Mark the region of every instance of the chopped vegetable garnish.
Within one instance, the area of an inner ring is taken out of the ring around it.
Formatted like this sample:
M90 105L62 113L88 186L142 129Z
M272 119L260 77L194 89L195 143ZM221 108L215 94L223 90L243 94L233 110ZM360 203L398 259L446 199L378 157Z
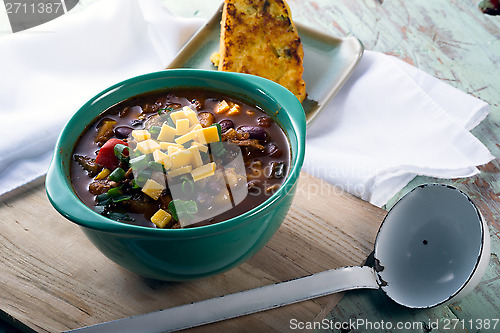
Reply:
M155 136L159 134L161 130L161 127L159 126L153 126L149 129L149 133L150 132L152 136Z
M178 199L174 200L173 200L169 203L168 208L172 214L174 218L174 219L179 220L183 218L190 218L191 216L192 215L197 213L198 211L197 203L196 202L192 200L186 201Z
M109 169L114 170L119 164L119 159L115 156L114 149L115 145L120 144L127 146L129 145L125 142L118 139L112 138L107 141L100 149L98 154L96 158L96 163L97 163Z
M123 162L128 162L130 153L130 149L127 145L121 144L116 144L114 147L114 153L115 155L118 159L119 160Z
M101 180L107 177L111 172L111 170L106 168L105 168L93 179L97 180Z
M182 184L181 187L183 192L187 195L191 195L194 191L195 187L194 186L193 180L189 177L185 175L181 177Z
M141 155L139 156L134 158L130 160L130 165L134 172L134 174L138 173L148 167L149 163L151 160L150 155Z
M122 168L118 167L119 168L114 169L108 177L109 179L113 181L118 182L125 178L125 172Z

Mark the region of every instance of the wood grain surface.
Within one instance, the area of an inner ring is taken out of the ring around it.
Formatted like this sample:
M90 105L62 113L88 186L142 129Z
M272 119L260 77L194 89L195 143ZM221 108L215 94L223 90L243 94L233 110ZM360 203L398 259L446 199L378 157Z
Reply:
M141 278L121 268L108 260L88 241L79 227L59 215L49 203L42 184L34 184L2 200L0 211L0 272L0 309L15 320L24 329L46 332L56 332L149 312L304 276L336 267L362 264L371 252L378 227L386 212L344 192L327 183L303 173L300 177L297 193L285 222L266 247L241 266L214 277L185 283L169 283ZM321 320L333 307L339 299L339 295L333 295L211 325L211 329L250 332L282 332L288 328L291 319L302 321ZM201 327L192 331L204 332L207 327Z

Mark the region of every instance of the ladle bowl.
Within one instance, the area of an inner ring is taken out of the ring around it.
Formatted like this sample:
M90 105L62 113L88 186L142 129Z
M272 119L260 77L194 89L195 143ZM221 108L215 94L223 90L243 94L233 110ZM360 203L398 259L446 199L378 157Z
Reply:
M490 254L490 240L487 224L476 206L466 194L451 186L435 184L430 184L417 187L402 198L388 213L383 221L376 237L374 254L375 266L356 266L333 269L290 281L283 282L168 309L75 330L79 332L96 332L109 331L132 332L148 327L148 332L180 330L273 308L346 290L366 288L383 290L393 301L410 308L427 308L458 301L473 289L480 281L488 265Z
M449 302L455 302L464 296L478 284L488 265L490 254L490 241L487 224L474 203L461 191L447 185L429 184L417 187L410 192L391 209L382 223L375 242L376 271L382 290L392 299L402 305L413 308L426 308Z

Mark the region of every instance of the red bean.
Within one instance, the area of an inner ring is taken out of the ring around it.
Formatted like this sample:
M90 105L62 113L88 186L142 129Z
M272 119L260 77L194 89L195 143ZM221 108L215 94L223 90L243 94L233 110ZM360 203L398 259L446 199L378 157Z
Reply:
M267 117L259 117L257 120L258 125L266 128L271 126L273 122L273 120L271 118Z
M267 138L267 133L263 128L255 126L242 126L238 129L249 134L251 139L264 140Z

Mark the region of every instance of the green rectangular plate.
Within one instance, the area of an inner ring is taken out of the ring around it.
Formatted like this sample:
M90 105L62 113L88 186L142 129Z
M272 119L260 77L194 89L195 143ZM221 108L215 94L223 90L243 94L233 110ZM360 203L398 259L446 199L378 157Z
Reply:
M361 58L364 50L362 43L355 37L336 38L295 22L304 50L304 71L303 78L306 83L307 98L302 102L306 115L308 125L338 92L351 74ZM167 68L191 68L217 70L210 60L211 54L219 51L220 33L220 24L222 12L222 6L209 21L186 44Z

